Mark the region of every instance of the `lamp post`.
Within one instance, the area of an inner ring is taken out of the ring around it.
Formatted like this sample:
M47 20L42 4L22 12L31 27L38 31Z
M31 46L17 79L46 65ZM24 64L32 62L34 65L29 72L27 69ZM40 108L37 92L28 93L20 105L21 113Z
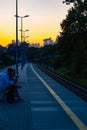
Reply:
M23 18L29 17L29 15L24 15L26 16L18 16L18 18L21 18L21 31L20 29L21 33L21 44L22 42L22 38L23 26Z
M22 43L24 50L23 48L22 57L22 69L23 67L26 62L26 38L30 37L29 36L25 36L25 32L30 31L28 30L23 30L25 31L22 30L23 33L24 31L24 36L21 37L24 38L23 45Z
M18 30L22 32L21 35L21 42L22 44L22 38L24 38L24 41L23 42L25 42L25 32L30 31L28 30ZM24 37L22 34L24 31ZM29 36L28 35L28 37L29 37Z
M16 69L17 79L18 77L18 16L17 18L18 14L18 0L16 0Z
M18 31L21 31L21 46L22 44L22 40L23 34L22 36L23 28L23 18L29 17L29 15L24 15L26 16L19 16L17 17L21 19L21 30ZM23 68L23 51L21 51L21 60L22 58L21 63L21 68Z
M24 32L23 30L24 34L23 38L24 36L24 42L26 42L25 39L29 37L30 36L25 36L25 33L30 30L24 30Z
M25 30L23 31L21 27L21 30L18 31L21 31L21 45L23 48L23 50L21 50L21 68L23 69L24 64L24 60L25 50L25 40L26 36L25 38L25 32L29 31L30 30ZM22 42L22 38L24 38L23 44ZM22 32L24 32L24 36L23 37ZM28 37L28 36L27 35L27 37Z

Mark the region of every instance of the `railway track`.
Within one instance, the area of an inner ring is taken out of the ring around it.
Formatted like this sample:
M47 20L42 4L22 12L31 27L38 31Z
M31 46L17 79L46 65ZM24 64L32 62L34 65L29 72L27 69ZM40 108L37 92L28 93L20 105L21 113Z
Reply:
M35 64L37 67L43 71L48 75L58 82L71 91L81 98L87 102L87 89L82 86L80 86L80 85L69 80L64 78L64 77L61 76L49 70L38 64Z

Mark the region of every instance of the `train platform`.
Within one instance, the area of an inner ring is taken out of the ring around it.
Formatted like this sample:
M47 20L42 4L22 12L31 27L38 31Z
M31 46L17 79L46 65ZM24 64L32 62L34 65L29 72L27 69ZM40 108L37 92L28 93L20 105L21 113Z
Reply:
M0 102L0 130L33 130L32 127L31 117L30 102L28 92L28 87L26 73L26 65L22 71L20 66L19 69L19 74L18 85L21 86L21 89L18 89L20 97L24 100L22 100L19 102L13 103L11 104Z
M13 104L4 103L0 103L0 130L87 130L87 102L84 101L61 85L41 71L32 64L26 64L23 69L21 69L20 65L18 69L19 71L19 76L18 85L22 86L21 87L21 89L19 89L19 93L21 97L23 99L21 102L11 103Z

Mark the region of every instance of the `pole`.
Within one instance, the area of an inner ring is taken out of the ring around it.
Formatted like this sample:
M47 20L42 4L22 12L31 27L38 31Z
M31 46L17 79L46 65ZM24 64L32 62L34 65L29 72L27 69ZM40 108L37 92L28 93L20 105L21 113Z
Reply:
M23 46L22 41L23 28L23 17L19 17L21 18L21 46ZM23 69L23 50L21 50L21 69Z
M18 0L16 0L16 72L18 78Z
M25 32L27 31L24 31L24 43L25 41Z
M23 28L22 30L23 26L22 28L23 24L23 21L21 16L21 44L22 42L22 34Z

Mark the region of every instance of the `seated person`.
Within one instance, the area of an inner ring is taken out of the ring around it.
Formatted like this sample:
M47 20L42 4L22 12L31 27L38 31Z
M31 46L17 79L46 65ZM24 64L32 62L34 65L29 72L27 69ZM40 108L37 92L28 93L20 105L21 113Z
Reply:
M19 96L18 97L17 84L17 79L13 78L15 77L14 69L12 68L8 68L6 72L5 70L0 77L0 89L4 89L3 90L6 94L7 102L11 103L14 102L15 102L15 94L18 98Z

